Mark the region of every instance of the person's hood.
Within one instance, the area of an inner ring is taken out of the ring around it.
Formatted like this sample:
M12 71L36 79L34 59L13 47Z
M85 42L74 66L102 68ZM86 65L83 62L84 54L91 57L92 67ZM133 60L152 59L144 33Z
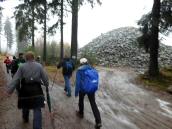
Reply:
M80 66L78 70L80 71L88 69L92 68L91 67L91 66L87 64L85 65Z

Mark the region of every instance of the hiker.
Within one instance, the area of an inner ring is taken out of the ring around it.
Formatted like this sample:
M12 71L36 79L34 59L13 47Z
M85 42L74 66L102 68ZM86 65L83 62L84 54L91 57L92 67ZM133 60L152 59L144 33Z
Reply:
M6 64L6 68L8 75L9 73L10 68L11 64L11 59L10 61L9 56L6 56L6 60L5 58L4 63Z
M13 56L13 59L11 63L11 76L13 77L15 73L16 72L12 69L13 65L15 65L16 58L17 57Z
M20 65L21 66L24 62L25 64L25 60L23 56L25 55L23 53L19 53L19 56L16 60L15 58L11 65L11 68L12 78L17 71Z
M78 69L76 75L76 82L75 93L75 97L77 97L79 93L79 101L78 105L79 107L79 111L76 111L76 115L81 118L85 117L84 116L84 96L87 95L93 112L95 118L96 126L95 124L95 129L100 129L102 125L101 122L101 118L100 113L96 104L95 99L95 92L97 91L98 87L98 83L99 79L98 72L92 67L88 64L88 60L85 58L81 58L80 61L80 65L81 65Z
M21 66L19 68L14 76L12 80L8 85L7 88L7 92L8 94L12 94L17 85L21 84L20 86L18 98L18 108L23 110L22 111L23 122L28 124L29 120L29 110L32 109L33 109L33 129L42 129L42 117L41 108L45 107L44 106L44 100L45 100L41 86L42 82L43 84L43 85L48 87L49 83L48 81L48 77L43 68L41 64L36 62L34 59L34 55L33 52L27 52L25 58L26 56L26 63L25 63Z
M65 83L65 86L64 91L65 91L67 96L70 97L71 97L71 86L70 79L72 75L72 73L75 67L74 68L74 64L72 60L66 56L65 57L57 66L58 69L62 67L63 68L62 71Z
M36 57L36 62L40 63L41 65L41 57L39 56Z

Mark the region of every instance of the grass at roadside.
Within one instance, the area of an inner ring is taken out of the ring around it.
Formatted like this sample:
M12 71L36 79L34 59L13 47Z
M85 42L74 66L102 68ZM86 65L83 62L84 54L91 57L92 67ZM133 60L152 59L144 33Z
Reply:
M3 61L5 58L5 56L0 54L0 61Z
M1 63L0 61L0 102L1 104L1 100L4 98L3 94L6 83L5 74L2 67ZM0 60L1 61L1 58Z
M48 72L49 78L53 81L62 86L64 86L64 79L62 73L62 69L57 69L57 67L55 66L47 66L45 67L47 72ZM74 85L74 81L75 71L72 76L71 81L72 87Z
M144 74L145 75L140 75L138 78L139 82L143 83L144 85L152 89L154 89L162 91L167 91L168 87L171 86L172 86L172 67L165 67L160 70L160 74L157 78L151 79L150 79Z

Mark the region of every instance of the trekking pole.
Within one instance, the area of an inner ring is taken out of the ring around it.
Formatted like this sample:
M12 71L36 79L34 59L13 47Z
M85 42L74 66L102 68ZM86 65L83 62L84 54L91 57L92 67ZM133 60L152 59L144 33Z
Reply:
M47 102L49 110L50 114L51 112L51 104L49 92L48 86L46 86L46 92Z
M55 129L54 121L52 113L52 110L50 98L48 86L46 86L46 91L47 103L50 114L50 118L51 124L53 129Z
M51 88L51 91L53 87L55 82L55 79L57 75L58 71L57 70L54 76Z

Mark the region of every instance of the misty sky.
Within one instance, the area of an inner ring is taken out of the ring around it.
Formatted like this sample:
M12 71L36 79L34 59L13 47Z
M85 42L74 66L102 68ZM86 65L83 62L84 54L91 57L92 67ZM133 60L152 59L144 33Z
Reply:
M152 7L153 1L154 0L102 0L102 4L101 6L97 5L92 9L90 5L88 4L81 7L79 12L78 31L78 39L79 47L83 46L98 36L102 33L106 33L106 32L116 28L128 26L132 26L137 27L137 22L141 17L144 14L150 11ZM14 7L18 4L17 0L7 0L6 2L0 3L5 9L4 9L3 13L4 17L3 20L5 20L7 16L10 17L13 15ZM68 18L65 18L66 25L64 27L64 41L70 43L71 35L71 16L69 13ZM60 33L57 33L54 37L48 36L47 40L53 40L60 41ZM40 37L43 32L41 29L40 31L36 33L36 38ZM169 36L168 40L164 41L165 42L169 45L171 44L169 44L172 40L172 36ZM48 22L49 25L55 21L52 20L56 19L50 17L51 21ZM13 29L15 26L15 22L13 18L12 20L13 24ZM5 42L4 38L1 39ZM58 32L60 31L59 29Z

